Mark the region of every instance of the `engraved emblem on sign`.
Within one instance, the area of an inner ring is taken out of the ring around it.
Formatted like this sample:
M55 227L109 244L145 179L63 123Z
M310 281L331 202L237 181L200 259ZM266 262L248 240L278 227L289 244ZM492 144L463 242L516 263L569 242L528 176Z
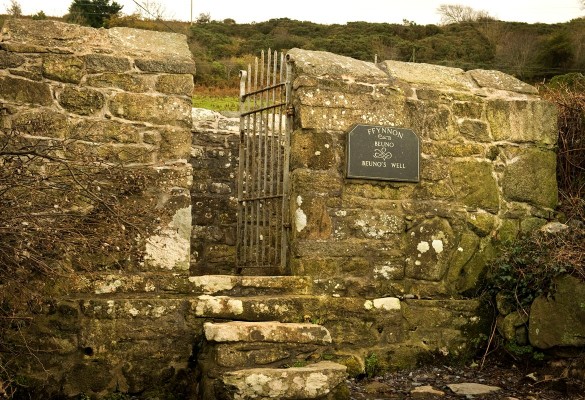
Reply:
M392 157L392 153L386 150L388 149L385 148L377 148L379 149L375 149L373 157L376 158L380 158L384 160L390 159Z

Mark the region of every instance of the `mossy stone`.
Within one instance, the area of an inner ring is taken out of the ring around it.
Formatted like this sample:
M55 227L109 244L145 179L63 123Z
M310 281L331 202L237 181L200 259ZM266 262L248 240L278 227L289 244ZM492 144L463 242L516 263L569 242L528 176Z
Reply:
M491 164L486 162L468 161L461 161L453 164L451 168L451 179L453 183L453 190L466 206L483 209L492 212L496 212L499 207L499 197L497 184L492 174L493 170Z
M555 151L532 148L527 149L522 149L512 150L509 155L514 162L509 163L504 171L503 184L503 191L505 198L511 201L527 202L533 205L550 208L555 208L558 202L558 191L556 175L556 156Z

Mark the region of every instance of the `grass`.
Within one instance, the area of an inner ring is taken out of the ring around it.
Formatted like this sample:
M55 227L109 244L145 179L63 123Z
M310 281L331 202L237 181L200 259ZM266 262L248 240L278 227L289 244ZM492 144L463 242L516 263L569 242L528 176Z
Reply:
M201 86L197 86L194 91L192 99L192 106L198 108L203 108L218 111L239 111L239 92L237 88L216 88Z

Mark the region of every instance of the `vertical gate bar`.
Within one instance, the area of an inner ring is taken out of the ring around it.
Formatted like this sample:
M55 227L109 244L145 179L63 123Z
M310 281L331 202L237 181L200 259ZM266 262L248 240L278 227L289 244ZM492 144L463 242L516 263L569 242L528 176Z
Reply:
M256 141L256 153L254 163L256 168L255 173L255 198L259 198L261 195L260 186L261 178L261 134L263 119L263 114L261 110L258 114L258 128L255 132L254 136ZM260 209L261 205L260 200L255 200L255 218L254 251L255 264L257 267L259 263L260 235ZM255 91L260 90L263 84L264 70L265 54L262 50L259 66L259 70L256 71L256 78ZM259 104L258 108L263 108L263 98L261 93L257 93ZM258 78L259 80L260 87L258 85Z
M246 196L250 198L250 159L249 159L251 151L250 135L252 131L251 128L251 115L246 115L246 146L245 169L245 186ZM244 225L245 223L244 249L243 258L246 264L248 263L249 253L248 238L250 234L250 227L249 223L250 213L250 205L249 201L245 201L245 214ZM251 64L248 64L247 92L251 92L252 84L252 68ZM247 112L252 108L252 101L248 96L247 101Z
M289 173L290 151L290 139L292 128L293 113L288 111L292 106L291 92L292 90L292 64L287 56L286 71L286 107L285 111L286 117L284 148L283 175L283 195L282 202L283 230L282 228L283 236L281 242L281 268L285 271L287 260L288 234L288 227L290 223L288 210L289 206Z
M257 143L256 145L257 119L257 113L255 112L251 114L253 119L252 124L253 126L250 134L251 142L251 148L250 161L251 165L250 174L250 198L256 198L257 196L255 181L256 172L257 166L256 161L257 157L256 153ZM255 257L256 233L257 233L254 224L255 218L256 200L250 200L250 220L251 224L250 228L249 257L249 262L253 261ZM259 61L256 56L254 67L254 78L252 91L256 92L258 85L258 73ZM257 101L257 95L253 94L253 110L256 110L258 106Z
M284 159L283 151L284 147L284 143L282 143L283 131L283 125L286 121L286 106L280 106L279 113L280 118L279 123L277 141L277 180L276 184L278 193L282 194L282 166ZM284 228L284 219L283 212L286 208L281 204L285 201L284 196L280 204L276 204L276 207L279 208L278 213L277 224L278 240L276 244L278 249L279 247L278 256L275 260L276 263L280 262L283 256L282 251L280 248L283 240L284 240L282 232ZM281 55L281 65L279 77L279 84L285 83L284 75L286 66L285 65L284 51ZM286 87L283 89L281 85L279 94L280 96L280 103L286 103Z
M277 234L278 225L273 225L277 216L273 211L275 202L273 200L269 212L269 224L270 228L269 233L269 248L273 249L274 257L270 257L270 252L269 257L270 262L273 262L272 258L276 261L278 257L277 244L278 244L277 240L278 236ZM270 170L269 174L270 178L270 194L271 196L275 194L273 186L275 172L278 173L274 168L275 147L274 143L275 133L275 122L277 111L277 109L273 109L270 133L271 131L270 140ZM273 88L271 92L272 98L272 104L276 105L276 82L278 63L278 52L274 51L273 63L272 86Z
M268 149L268 123L270 111L266 110L263 117L264 121L264 128L262 132L263 138L263 162L262 187L262 195L267 196L268 160L269 156ZM263 233L262 238L261 265L266 264L266 250L269 245L268 239L270 230L268 224L267 209L270 201L268 200L263 203L262 214L261 218L262 220L261 224ZM269 49L267 54L266 67L266 74L265 91L263 95L263 99L265 96L265 106L268 107L271 105L269 95L270 91L269 86L270 86L271 60L271 50Z
M280 170L276 167L275 158L280 159L280 154L279 147L280 139L277 133L276 124L277 112L279 124L282 119L282 106L274 110L272 126L272 148L273 152L272 157L272 176L274 181L275 175L280 176ZM281 221L280 202L275 201L273 205L274 222L274 240L273 238L274 256L273 263L279 266L280 254L280 239ZM275 88L273 95L273 103L280 103L279 92L283 89L280 87L276 88L276 84L279 83L279 72L282 68L282 56L279 64L278 52L276 50L274 54L275 62L273 84Z
M240 259L240 254L245 246L242 245L243 229L242 223L244 216L244 206L243 199L244 195L243 190L244 164L243 160L245 156L245 143L246 139L245 124L245 118L240 117L240 127L239 154L238 178L237 187L238 198L237 213L237 231L236 254L238 255L236 258L236 272L241 273ZM247 73L246 71L240 71L240 102L239 107L241 116L245 111L245 101Z

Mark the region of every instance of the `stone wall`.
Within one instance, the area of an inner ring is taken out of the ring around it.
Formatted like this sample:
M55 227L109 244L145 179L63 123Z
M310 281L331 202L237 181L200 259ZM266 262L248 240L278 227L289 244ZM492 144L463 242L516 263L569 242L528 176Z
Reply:
M203 109L193 109L193 137L190 162L194 172L194 183L191 190L193 208L192 215L193 224L192 235L191 271L193 275L234 273L235 259L237 220L237 192L236 179L238 171L239 115L226 116L219 113Z
M486 263L493 255L498 242L514 239L519 232L538 228L552 218L557 201L556 169L556 110L554 105L540 99L535 88L497 71L474 70L470 71L447 67L386 61L376 65L326 53L293 49L288 53L294 63L293 98L295 110L295 126L291 147L291 215L296 216L291 245L291 267L294 273L329 282L335 293L342 295L349 291L372 297L380 296L450 298L463 298L480 286ZM420 183L405 183L345 178L345 135L355 123L411 128L421 140Z
M536 229L552 217L557 200L555 173L556 108L539 98L534 88L495 71L468 71L428 65L387 62L376 65L326 53L292 50L295 123L291 143L291 186L290 212L294 222L290 248L291 277L202 276L232 273L234 267L238 120L199 110L192 113L198 121L192 126L191 94L195 67L183 35L118 28L98 30L48 21L10 20L5 24L0 45L0 101L6 113L1 122L26 128L29 137L47 138L29 127L44 126L42 133L52 140L74 140L85 149L99 149L101 160L144 170L151 184L147 191L125 203L132 211L135 203L154 226L137 238L137 254L117 255L131 262L102 265L91 274L79 271L78 280L66 283L45 302L26 331L39 353L21 365L36 386L47 385L36 398L47 398L49 394L106 396L117 390L145 398L161 397L161 390L187 398L197 392L199 368L211 353L204 336L204 322L222 320L320 324L331 334L331 342L321 356L345 364L352 374L364 373L366 364L382 369L411 367L437 357L462 357L469 355L485 324L478 300L471 295L481 282L486 263L500 241L514 238L522 230ZM411 128L421 139L421 180L417 184L345 179L345 133L356 123ZM259 354L259 339L251 337L253 344L225 350L229 356L274 365L286 363L285 350Z
M83 247L75 248L71 260L86 259L84 269L74 261L70 267L74 273L38 284L39 288L53 286L35 311L34 321L18 330L3 330L2 345L19 344L24 337L36 353L23 353L11 361L11 369L18 365L16 377L29 386L31 398L48 398L52 395L77 396L81 393L96 396L119 391L140 393L172 383L176 394L181 390L178 382L185 376L197 330L194 318L189 319L189 304L183 299L163 294L174 290L190 267L191 203L192 168L188 161L191 149L191 102L195 65L184 35L121 28L95 29L56 22L10 19L5 22L0 40L0 127L24 133L23 138L39 143L63 144L63 158L90 160L101 168L129 171L129 176L114 174L118 182L108 181L108 174L101 174L101 186L128 185L128 192L119 199L126 215L139 217L146 224L137 227L127 239L133 251L119 252L112 238L121 225L97 221L96 230L102 233L103 247L84 258ZM135 176L143 177L148 186L134 194L129 188L140 185L132 180Z
M184 37L176 34L158 33L121 28L98 30L50 21L38 21L8 19L3 27L0 45L0 99L12 127L37 140L58 140L74 144L81 154L95 153L96 161L103 164L131 166L135 169L142 169L152 185L143 197L149 201L139 212L150 214L156 223L140 239L139 254L121 256L137 260L131 267L146 271L183 270L189 269L189 244L191 224L190 188L192 179L191 169L187 161L190 151L191 105L195 67Z

